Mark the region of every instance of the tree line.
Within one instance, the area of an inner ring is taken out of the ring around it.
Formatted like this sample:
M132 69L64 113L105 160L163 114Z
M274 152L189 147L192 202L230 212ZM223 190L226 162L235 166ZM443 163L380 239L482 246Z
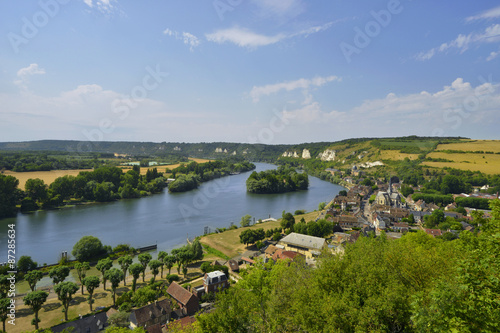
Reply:
M64 176L58 178L48 186L42 179L27 179L24 191L16 187L20 184L15 177L0 174L0 218L14 216L17 211L16 205L20 205L21 211L31 211L39 209L49 209L61 206L70 200L105 202L129 198L136 198L162 192L166 185L166 180L161 173L154 169L147 171L146 175L140 175L140 167L136 166L125 173L121 168L104 166L91 171L81 171L78 176Z

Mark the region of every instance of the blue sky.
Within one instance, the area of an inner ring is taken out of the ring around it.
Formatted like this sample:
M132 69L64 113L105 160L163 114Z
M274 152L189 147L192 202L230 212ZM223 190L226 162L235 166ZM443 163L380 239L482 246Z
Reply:
M19 141L45 139L100 140L112 141L201 142L223 141L273 144L339 140L348 138L410 135L464 136L480 139L500 139L500 4L496 1L441 1L317 0L211 0L207 1L57 0L23 1L3 0L0 8L0 141Z

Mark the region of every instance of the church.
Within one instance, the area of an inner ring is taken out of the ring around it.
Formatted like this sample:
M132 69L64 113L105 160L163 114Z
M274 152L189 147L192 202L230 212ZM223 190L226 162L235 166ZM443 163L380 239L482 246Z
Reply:
M387 192L381 191L379 191L376 197L375 202L376 204L381 205L400 208L406 206L403 202L401 196L398 192L393 192L392 188L392 184L390 180L388 190Z

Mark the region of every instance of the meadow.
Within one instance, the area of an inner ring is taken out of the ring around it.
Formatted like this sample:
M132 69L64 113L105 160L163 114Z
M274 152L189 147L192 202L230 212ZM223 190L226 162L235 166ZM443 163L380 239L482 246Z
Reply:
M500 140L478 140L474 141L459 143L442 144L437 147L436 151L446 150L467 151L479 151L500 153Z
M465 153L454 153L434 152L427 155L427 157L434 158L440 158L450 160L453 162L424 162L423 165L440 168L448 167L462 170L479 171L488 174L500 174L500 155L496 154L487 154Z

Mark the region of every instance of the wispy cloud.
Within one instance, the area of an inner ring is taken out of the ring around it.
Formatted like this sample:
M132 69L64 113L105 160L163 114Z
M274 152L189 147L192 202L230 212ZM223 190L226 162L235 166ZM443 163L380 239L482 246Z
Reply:
M277 93L282 90L288 91L292 91L298 89L307 89L312 86L319 87L324 85L329 82L334 81L341 81L341 78L337 76L330 76L326 77L316 77L312 79L306 79L302 78L297 80L262 86L254 86L251 91L250 94L254 102L258 102L262 96L266 96Z
M500 54L500 49L499 51L495 51L491 52L489 56L486 59L486 61L491 61L498 57Z
M35 63L33 63L28 66L24 68L19 69L17 73L17 75L18 79L13 82L20 87L25 88L26 88L26 84L29 80L29 76L36 75L42 75L46 73L44 69L39 67L39 65Z
M500 17L500 6L485 11L477 15L471 16L466 18L466 22L469 22L477 20L494 19Z
M442 44L438 47L433 48L427 51L417 54L414 58L417 60L422 61L429 60L437 54L446 52L452 49L458 50L462 53L469 49L471 45L487 43L496 43L500 42L500 24L493 24L486 28L483 32L477 33L471 33L467 35L461 34L451 41Z
M193 51L196 47L200 45L200 39L194 35L188 32L184 32L180 33L167 28L163 32L165 35L174 37L178 40L182 40L184 44L189 46L191 51Z
M113 4L111 3L117 0L83 0L86 5L91 8L95 8L96 9L103 13L110 13L114 8Z
M248 29L237 27L228 28L219 30L213 33L207 34L206 35L207 40L215 43L222 44L227 42L232 43L240 47L253 48L275 44L283 40L299 36L304 36L306 37L312 34L324 31L330 28L335 22L330 22L323 25L310 27L302 30L298 32L286 34L287 33L280 33L273 35L258 34Z

